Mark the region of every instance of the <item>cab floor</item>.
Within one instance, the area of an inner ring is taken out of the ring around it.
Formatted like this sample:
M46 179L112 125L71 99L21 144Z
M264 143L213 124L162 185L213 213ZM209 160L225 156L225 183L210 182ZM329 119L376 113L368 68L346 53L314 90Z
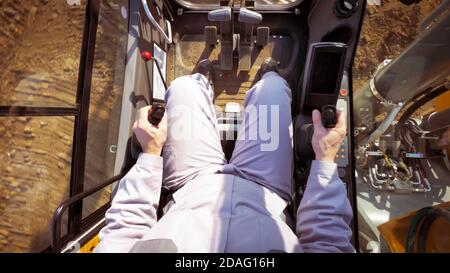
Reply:
M216 106L224 109L227 102L236 102L243 106L245 94L256 81L257 75L261 65L266 58L271 57L277 60L281 69L287 66L290 60L290 54L293 44L292 39L288 36L274 35L270 36L268 45L261 49L254 46L251 61L252 65L250 71L238 71L238 59L234 58L234 66L232 70L226 71L220 69L220 43L213 47L206 46L203 35L199 34L187 34L180 37L176 46L170 48L168 55L168 81L170 82L180 76L192 74L198 61L202 59L207 58L213 62L215 68L216 78L214 90Z

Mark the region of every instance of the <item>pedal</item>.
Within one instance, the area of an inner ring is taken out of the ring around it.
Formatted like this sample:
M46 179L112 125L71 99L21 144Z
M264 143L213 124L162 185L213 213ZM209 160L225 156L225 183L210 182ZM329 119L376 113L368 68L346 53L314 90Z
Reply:
M251 68L251 52L252 48L250 46L246 45L240 45L239 50L239 71L249 71Z
M210 11L208 14L208 20L211 22L220 22L220 30L221 36L220 40L221 46L220 61L222 70L232 70L233 64L233 13L231 7L222 7L222 8L215 10ZM212 37L207 39L207 43L212 43ZM216 34L217 36L217 29Z
M222 41L221 44L221 53L220 58L221 66L221 70L232 70L233 66L233 46L232 42L224 41Z
M259 12L251 11L245 8L240 8L238 19L241 25L240 27L239 52L239 71L249 71L251 67L251 54L253 46L253 26L262 22L262 16Z
M269 41L270 32L270 28L268 27L257 27L256 43L258 47L263 47L267 45Z
M205 42L206 46L214 47L217 43L217 27L215 26L207 26L204 28Z

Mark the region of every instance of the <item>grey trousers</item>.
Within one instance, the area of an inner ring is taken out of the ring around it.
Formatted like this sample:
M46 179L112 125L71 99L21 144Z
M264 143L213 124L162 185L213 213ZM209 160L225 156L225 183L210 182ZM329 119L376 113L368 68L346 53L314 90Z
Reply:
M167 141L163 149L163 188L170 190L177 190L193 179L202 175L219 173L235 175L264 186L276 193L285 200L290 200L292 193L292 177L293 159L292 138L291 91L286 81L275 72L267 72L245 95L243 122L238 130L238 136L231 160L227 162L221 147L213 98L214 94L206 78L200 74L195 74L178 78L174 80L166 93L167 111L169 128Z

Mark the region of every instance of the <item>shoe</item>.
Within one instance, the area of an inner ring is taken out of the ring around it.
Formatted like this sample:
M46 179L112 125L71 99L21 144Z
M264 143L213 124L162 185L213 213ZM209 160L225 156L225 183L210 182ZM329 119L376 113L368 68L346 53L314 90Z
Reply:
M265 73L273 71L274 72L279 73L278 64L278 63L275 59L271 58L267 58L263 63L261 66L260 71L261 78Z
M196 73L199 73L205 76L212 87L214 84L215 78L215 74L214 67L211 61L207 59L203 59L198 62L196 69L195 68Z
M255 83L261 80L264 74L268 72L274 72L279 73L278 64L278 63L275 59L271 58L267 58L262 64L256 75L254 83Z

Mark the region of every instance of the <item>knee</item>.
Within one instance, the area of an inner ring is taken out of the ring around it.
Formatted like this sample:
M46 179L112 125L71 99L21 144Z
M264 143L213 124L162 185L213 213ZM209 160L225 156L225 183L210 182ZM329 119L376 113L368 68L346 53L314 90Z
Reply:
M269 73L272 75L268 75L261 80L246 96L246 100L251 97L255 100L254 103L263 104L290 104L292 97L291 89L287 83L282 77L275 73Z
M267 85L273 88L282 89L286 89L290 91L289 85L288 84L286 80L279 74L275 72L270 72L263 76L261 83L262 82L265 85Z
M198 87L198 85L197 81L190 76L188 75L184 76L182 76L177 78L171 82L171 84L168 89L168 91L174 91L190 89L197 87Z
M166 101L168 101L174 97L179 97L192 96L195 92L199 93L200 92L200 88L197 81L188 75L189 76L184 76L176 78L171 84L168 89L166 93Z
M206 104L212 104L213 92L211 89L204 85L204 83L194 75L183 76L176 79L172 82L165 95L166 102L171 105L187 105L192 106L196 104L204 106Z

